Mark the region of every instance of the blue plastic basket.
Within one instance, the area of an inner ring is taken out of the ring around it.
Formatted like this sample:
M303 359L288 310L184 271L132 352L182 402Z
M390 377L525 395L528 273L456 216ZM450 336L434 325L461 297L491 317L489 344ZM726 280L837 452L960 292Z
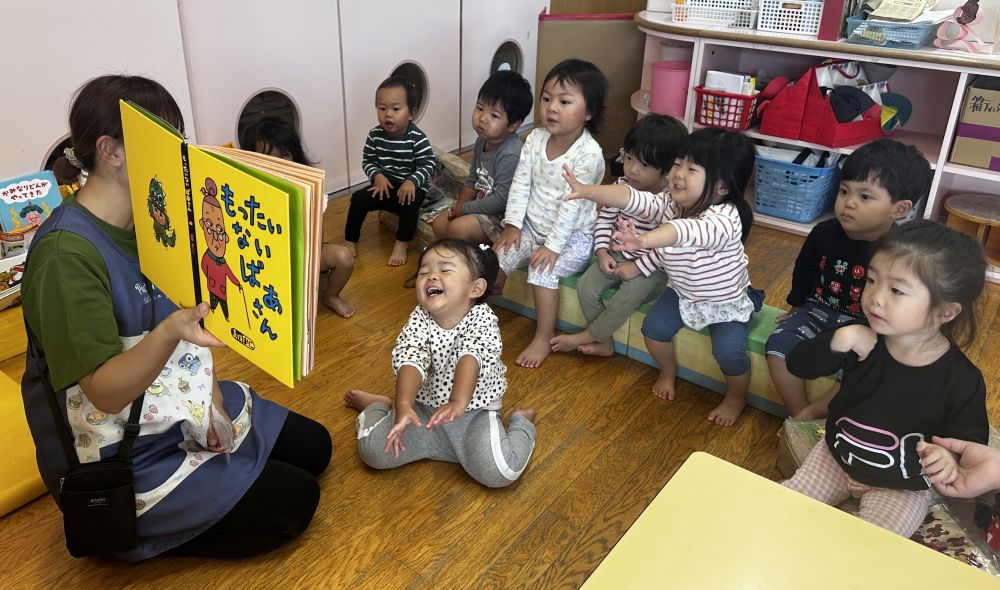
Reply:
M813 221L830 207L837 193L839 185L839 169L836 165L825 168L819 168L780 161L758 156L756 160L756 175L755 208L757 212L804 224Z
M937 23L899 23L869 22L866 14L847 18L847 41L851 43L900 49L918 49L930 43L936 37Z

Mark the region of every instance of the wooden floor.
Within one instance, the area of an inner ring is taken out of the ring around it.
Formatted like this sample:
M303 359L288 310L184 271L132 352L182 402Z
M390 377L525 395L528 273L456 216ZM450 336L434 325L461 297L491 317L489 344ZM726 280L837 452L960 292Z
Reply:
M656 370L625 358L595 359L572 354L552 355L539 370L517 368L512 361L531 338L534 322L498 308L510 385L504 409L527 405L538 410L538 444L522 479L505 490L488 490L471 481L457 465L426 462L380 473L364 467L356 454L353 411L342 404L344 390L354 387L392 395L390 349L415 302L414 293L400 286L414 270L415 254L401 270L384 266L394 239L370 217L363 231L355 274L343 295L360 308L356 317L345 321L324 308L318 318L317 361L314 373L291 391L227 351L216 354L219 375L252 383L262 395L324 423L332 433L335 451L332 465L321 479L323 496L313 524L300 539L271 554L253 560L231 561L162 557L129 567L111 559L71 559L65 551L60 518L52 500L45 496L0 520L0 554L5 565L0 587L21 588L270 588L575 588L580 586L687 456L694 450L704 450L772 479L779 419L749 408L735 427L723 430L707 422L706 415L721 398L717 394L680 381L677 400L669 403L649 395ZM767 303L782 306L800 237L755 227L748 247L754 284L767 290ZM991 420L995 425L1000 414L996 393L1000 382L996 343L1000 333L1000 287L990 284L983 302L982 333L968 352L986 373ZM332 202L325 223L326 238L340 240L347 199ZM0 369L18 379L23 369L23 358L0 363Z

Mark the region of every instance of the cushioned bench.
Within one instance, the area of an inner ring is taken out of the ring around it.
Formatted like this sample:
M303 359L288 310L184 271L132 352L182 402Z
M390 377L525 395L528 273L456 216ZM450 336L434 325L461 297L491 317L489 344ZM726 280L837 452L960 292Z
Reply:
M751 382L749 388L748 405L783 418L787 413L771 381L764 353L764 345L775 324L774 319L784 311L767 305L751 319L751 330L748 340L748 351L751 362ZM675 339L678 362L678 377L719 393L724 393L724 378L711 352L711 343L707 328L699 332L684 328ZM645 345L641 327L646 314L652 308L653 302L644 305L631 315L629 321L613 335L616 352L648 365L656 366ZM580 274L560 280L560 305L557 328L566 332L577 332L587 325L579 306L576 288ZM535 318L530 287L526 282L527 274L524 270L518 270L509 277L502 296L495 300L496 305L528 317ZM826 393L834 383L832 379L824 378L808 382L807 395L811 401ZM611 288L602 295L606 301L614 292Z

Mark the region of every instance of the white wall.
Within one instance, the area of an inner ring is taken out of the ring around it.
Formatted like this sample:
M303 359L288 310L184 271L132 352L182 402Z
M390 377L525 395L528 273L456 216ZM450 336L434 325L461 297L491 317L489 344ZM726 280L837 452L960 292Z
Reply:
M72 93L85 81L95 76L112 73L141 74L159 81L169 90L179 105L189 127L193 120L182 46L176 0L148 0L141 2L118 0L88 0L84 2L65 2L53 0L0 0L0 21L3 27L3 48L0 58L0 179L40 169L50 150L68 134L68 111Z
M543 9L547 9L550 3L546 0L506 0L501 4L494 0L462 0L462 68L460 115L461 136L460 141L462 147L471 146L477 138L471 124L471 115L480 87L490 74L489 69L496 50L506 41L513 41L521 48L523 66L520 73L532 84L533 93L536 99L540 90L534 88L537 48L538 15ZM525 121L533 121L530 112Z
M374 106L374 97L377 85L405 60L417 63L426 72L428 91L417 124L434 145L450 151L459 147L459 54L460 0L342 0L340 7L345 94L348 158L351 184L368 181L361 170L361 154L367 133L377 122Z
M237 126L241 111L250 98L263 90L278 90L290 97L298 109L301 132L307 151L327 173L327 191L342 188L348 184L340 52L338 35L339 23L337 3L312 0L285 0L279 3L266 0L179 0L181 24L196 124L201 144L220 144L237 140Z

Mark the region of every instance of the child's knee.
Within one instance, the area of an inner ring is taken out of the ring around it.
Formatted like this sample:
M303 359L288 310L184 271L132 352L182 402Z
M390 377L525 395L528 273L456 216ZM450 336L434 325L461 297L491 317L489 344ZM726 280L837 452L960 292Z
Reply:
M531 445L526 449L512 448L512 443L495 412L484 411L474 418L469 425L465 442L465 459L463 466L469 475L482 485L492 488L503 488L517 481L524 470L531 453ZM508 444L504 449L504 440Z
M715 345L713 342L712 352L723 374L727 376L733 376L742 375L750 370L750 362L745 347L738 347L722 345Z

